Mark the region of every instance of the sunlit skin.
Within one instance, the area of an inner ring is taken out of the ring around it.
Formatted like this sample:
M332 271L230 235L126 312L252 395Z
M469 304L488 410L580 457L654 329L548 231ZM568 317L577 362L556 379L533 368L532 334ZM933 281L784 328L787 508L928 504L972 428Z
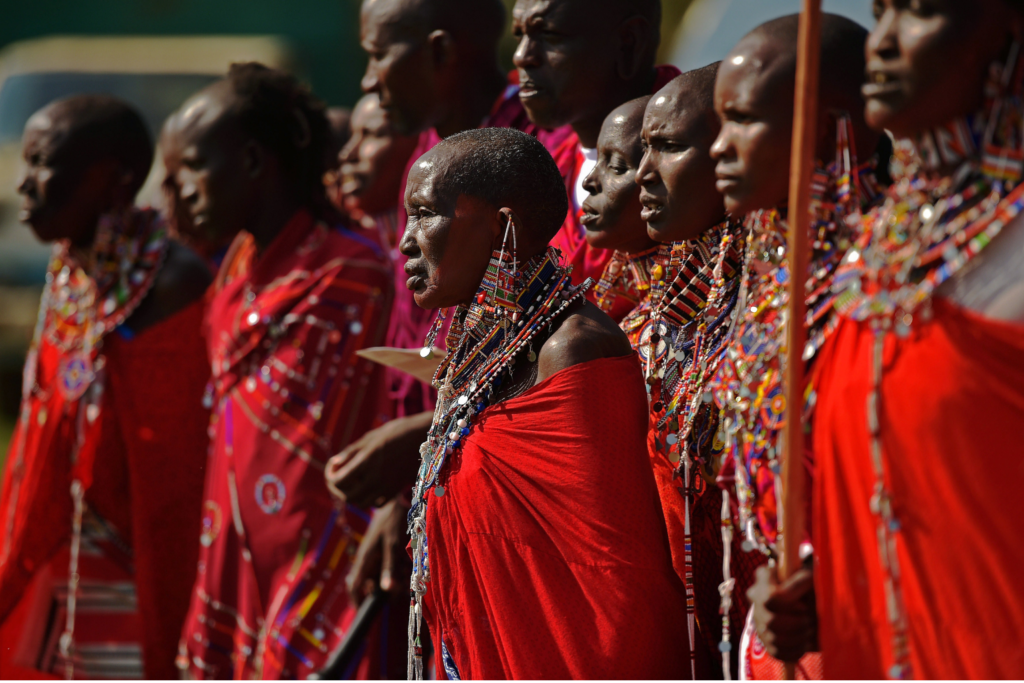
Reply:
M547 129L571 124L585 147L594 148L604 119L611 109L627 101L650 94L656 77L653 67L653 51L647 19L639 16L630 17L622 3L587 0L517 0L512 13L512 32L519 43L512 60L519 71L520 98L532 121Z
M360 85L365 93L377 93L382 108L387 112L397 132L402 135L412 135L435 127L442 138L478 126L488 113L494 101L506 86L506 80L497 65L496 45L493 55L476 55L460 47L453 35L445 30L417 30L407 25L409 16L415 12L415 0L365 0L362 5L360 42L368 57L368 64Z
M407 162L417 143L417 137L397 135L387 114L379 105L378 95L372 93L363 97L354 108L351 120L352 136L339 155L342 190L347 210L372 215L393 208L398 200L401 182Z
M983 88L990 63L1004 58L1013 34L1021 35L1022 19L1006 0L931 0L910 3L899 0L875 0L873 7L877 21L866 44L867 82L862 89L866 100L865 114L868 124L876 130L888 129L897 137L911 137L926 129L979 109L983 100Z
M619 250L629 254L641 252L657 244L647 235L647 225L641 216L640 189L636 182L636 171L643 155L640 135L646 104L650 97L631 101L613 110L605 120L598 141L598 159L595 168L584 181L583 186L591 195L583 202L581 220L586 232L586 240L592 247Z
M16 184L22 200L18 219L28 224L41 241L48 243L66 238L74 248L85 249L92 245L98 220L101 214L117 207L129 205L133 199L133 185L138 180L126 175L114 159L89 160L77 158L69 152L68 141L75 132L75 122L65 106L58 102L35 113L27 121L23 137L23 166Z
M765 37L757 34L744 38L722 62L716 81L715 92L715 108L721 122L721 129L710 153L716 161L717 190L724 196L726 209L731 215L739 217L753 210L778 206L786 199L788 188L793 107L793 83L791 71L781 62L782 55L790 50Z
M645 112L642 136L645 151L637 173L637 181L641 188L640 201L643 207L641 217L647 223L649 236L659 242L668 242L697 239L702 233L724 220L725 212L722 199L715 189L714 162L709 155L709 150L717 132L717 120L713 111L688 96L688 81L685 73L671 82L653 96Z

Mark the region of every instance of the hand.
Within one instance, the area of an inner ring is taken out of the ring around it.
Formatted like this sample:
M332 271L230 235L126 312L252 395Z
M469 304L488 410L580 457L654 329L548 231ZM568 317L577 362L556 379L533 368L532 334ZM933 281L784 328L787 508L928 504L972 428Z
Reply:
M757 569L754 585L746 592L754 607L754 621L758 636L771 656L783 662L795 663L807 652L818 651L818 627L812 569L808 567L802 568L781 584L778 583L775 567L763 566Z
M411 571L411 564L406 553L407 535L406 521L408 509L400 505L397 500L392 500L376 511L360 545L354 561L346 580L348 590L354 602L359 604L374 591L378 584L383 591L401 591L403 586L407 586Z
M335 496L358 507L366 509L379 506L397 495L404 489L415 483L420 456L419 447L424 442L432 420L432 412L426 412L416 415L395 419L365 434L328 461L325 471L327 486Z

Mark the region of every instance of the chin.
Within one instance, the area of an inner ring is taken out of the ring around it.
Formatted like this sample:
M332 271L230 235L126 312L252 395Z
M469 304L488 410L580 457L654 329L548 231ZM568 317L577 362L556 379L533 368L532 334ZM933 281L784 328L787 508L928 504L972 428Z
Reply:
M558 111L554 109L550 102L545 98L539 100L535 98L520 100L532 123L542 128L551 130L568 124L566 117L562 116Z

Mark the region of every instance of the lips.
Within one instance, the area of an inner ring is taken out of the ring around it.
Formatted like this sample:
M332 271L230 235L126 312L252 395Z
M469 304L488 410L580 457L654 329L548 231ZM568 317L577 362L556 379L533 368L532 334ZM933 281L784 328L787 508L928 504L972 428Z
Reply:
M649 222L657 217L663 210L664 206L661 201L646 191L646 189L642 189L640 195L639 200L642 206L641 215L641 219L646 222Z
M403 268L408 276L406 283L407 289L411 291L417 291L424 288L426 280L426 272L421 268L416 266L412 261L408 261Z
M869 70L867 74L868 82L862 85L862 95L866 98L881 97L902 91L902 82L895 74L881 70Z
M529 99L538 97L544 94L544 88L540 87L536 82L530 79L522 79L521 77L520 84L519 97L522 99Z

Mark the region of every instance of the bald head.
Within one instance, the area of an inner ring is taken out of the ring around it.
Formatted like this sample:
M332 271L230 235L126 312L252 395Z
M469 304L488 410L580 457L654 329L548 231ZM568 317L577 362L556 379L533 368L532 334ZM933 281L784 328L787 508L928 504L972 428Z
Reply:
M141 186L149 172L153 157L153 141L146 125L137 111L125 102L106 95L77 95L52 102L34 115L26 126L33 127L41 123L55 151L84 167L104 160L113 159L132 175L132 193L136 192Z
M864 47L868 33L866 29L850 19L836 14L824 13L822 17L819 92L820 106L842 110L858 118L863 107L861 91L866 66ZM791 102L795 82L799 21L799 15L793 14L777 18L758 26L745 36L730 52L723 65L723 71L743 70L752 78L756 78L760 89L773 92L777 98L787 96Z
M722 128L711 154L717 161L718 188L724 195L727 209L735 216L779 206L787 199L791 146L799 15L789 15L763 24L743 38L724 60L716 81L715 106L722 123ZM864 52L867 30L850 20L834 14L824 14L822 18L821 53L816 151L818 162L827 165L836 160L836 117L843 114L850 116L856 157L866 162L874 152L879 137L864 124L864 105L861 88L865 66Z
M501 0L364 0L362 7L363 22L370 21L391 32L396 39L423 39L431 33L439 30L448 32L464 48L491 51L495 49L504 32L506 17L506 10Z
M674 79L652 97L645 112L642 134L647 148L636 176L641 189L640 199L649 235L658 241L665 242L695 239L722 220L724 212L721 199L715 191L714 164L708 153L718 131L718 120L713 107L714 82L720 63L714 63L685 73Z

